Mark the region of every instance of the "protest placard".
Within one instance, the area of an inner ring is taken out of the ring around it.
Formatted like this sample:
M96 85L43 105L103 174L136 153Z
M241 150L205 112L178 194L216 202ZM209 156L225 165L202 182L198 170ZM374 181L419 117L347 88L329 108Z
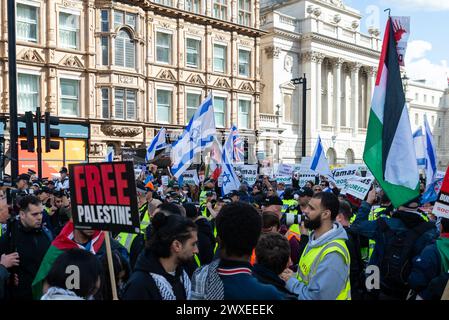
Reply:
M193 169L194 170L187 170L182 174L183 176L183 184L185 185L190 184L195 185L199 185L199 180L198 176L197 171Z
M357 171L359 169L359 165L347 165L347 166L340 168L333 169L332 172L336 184L339 189L343 189L351 178L356 177Z
M312 181L314 184L315 182L316 173L310 170L301 170L299 176L299 186L303 188L308 181Z
M140 223L137 202L133 163L131 162L116 162L110 163L69 164L70 179L72 216L75 226L80 229L97 230L106 230L116 232L140 233Z
M438 196L437 202L435 204L433 208L433 214L436 216L445 218L449 218L449 166L444 177L441 187L440 192Z
M168 186L169 180L169 176L165 175L161 177L162 185L164 186Z
M348 181L343 191L344 194L348 194L353 196L356 198L363 200L369 191L374 180L373 178L367 177L366 178L362 177L353 177L352 179L348 180Z
M288 164L284 164L282 163L278 165L277 175L284 176L291 176L293 172L293 165Z
M271 178L273 177L273 167L261 167L260 170L261 174L265 175Z
M257 164L253 165L242 165L236 166L236 170L240 171L242 175L242 180L247 183L250 187L251 186L256 182L257 178Z
M276 175L276 177L275 178L277 183L284 183L286 185L292 185L292 177L291 175L287 176L283 175Z
M114 300L118 300L112 257L109 231L117 233L123 232L130 233L140 233L140 221L137 203L136 189L133 162L128 161L126 162L112 162L81 164L69 164L71 198L72 216L74 225L77 229L92 230L104 230L105 234L106 255L108 263L111 284L112 296Z

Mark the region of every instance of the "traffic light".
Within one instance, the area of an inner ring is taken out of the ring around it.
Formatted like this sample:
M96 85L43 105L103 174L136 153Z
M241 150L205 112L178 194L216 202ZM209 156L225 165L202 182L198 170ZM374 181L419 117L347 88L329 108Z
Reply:
M25 128L20 128L20 137L26 137L26 140L22 140L21 143L21 148L22 150L27 149L28 152L33 152L35 151L34 138L34 131L33 124L34 120L33 118L33 114L31 111L27 111L24 116L23 119L25 123Z
M60 130L55 128L51 128L51 125L58 125L59 123L59 119L58 117L50 116L50 112L45 112L45 152L50 152L52 148L53 149L59 149L60 145L60 141L52 141L53 138L58 138L60 133Z

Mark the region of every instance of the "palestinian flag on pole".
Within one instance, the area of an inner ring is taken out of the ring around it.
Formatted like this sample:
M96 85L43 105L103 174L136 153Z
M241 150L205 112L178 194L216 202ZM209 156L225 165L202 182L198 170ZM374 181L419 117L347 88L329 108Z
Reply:
M55 261L64 251L76 248L86 249L74 241L74 226L72 220L65 225L65 226L57 237L53 241L42 261L39 269L32 285L33 299L40 300L43 293L43 282L51 269ZM90 250L94 255L99 251L104 241L104 232L96 231L92 236Z
M401 77L395 37L395 32L391 18L389 18L386 27L376 82L369 119L367 134L363 158L366 164L383 189L391 200L394 206L397 207L419 196L419 175L413 139Z

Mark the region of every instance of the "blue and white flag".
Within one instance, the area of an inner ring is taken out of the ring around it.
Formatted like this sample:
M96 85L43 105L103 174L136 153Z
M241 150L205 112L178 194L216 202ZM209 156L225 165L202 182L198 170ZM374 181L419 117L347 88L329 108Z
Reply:
M106 156L105 157L104 162L113 162L114 156L114 148L111 147L107 152Z
M231 129L231 132L227 139L223 148L222 159L222 171L221 175L223 179L222 190L222 194L225 195L229 193L234 190L238 190L240 186L240 182L232 164L234 150L233 133L233 129Z
M425 170L426 178L426 191L431 184L432 184L435 177L437 171L437 167L436 150L434 142L432 133L426 116L424 117L425 137L425 152L426 166Z
M315 149L311 159L310 168L313 171L327 178L331 181L334 181L332 173L330 169L328 161L325 155L320 136L318 136L317 143L315 147Z
M240 138L239 133L237 128L234 124L231 129L231 134L232 138L233 146L232 160L237 164L244 164L244 141Z
M179 178L184 171L188 169L193 160L194 156L198 153L209 147L212 143L216 134L215 119L211 95L209 95L201 104L190 120L182 135L172 145L172 150L171 155L173 164L171 170L174 177Z
M422 127L419 127L413 134L413 139L415 147L415 150L418 167L420 169L425 169L426 162L425 155L425 137L422 131Z
M147 149L146 156L146 161L148 162L154 159L156 151L160 150L167 147L166 140L166 130L165 128L161 128L161 129L153 139Z

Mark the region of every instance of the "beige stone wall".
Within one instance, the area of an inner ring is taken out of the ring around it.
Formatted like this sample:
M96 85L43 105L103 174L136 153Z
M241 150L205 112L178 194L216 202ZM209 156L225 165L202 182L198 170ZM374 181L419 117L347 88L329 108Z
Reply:
M174 8L169 8L148 2L146 7L102 0L75 1L65 0L16 0L20 3L36 6L39 10L37 43L17 40L17 69L21 72L39 75L39 102L42 109L60 117L61 122L80 123L90 123L91 133L89 156L92 161L104 158L107 143L113 143L117 146L136 146L147 144L161 124L156 122L156 90L160 88L172 91L171 123L164 124L174 139L181 131L186 122L186 92L199 92L204 98L209 92L228 96L226 127L238 122L238 98L251 99L251 129L240 132L254 145L260 94L259 55L259 30L236 25L238 14L238 1L229 1L229 22L193 14ZM115 66L115 41L120 27L114 28L114 10L136 14L136 31L126 27L135 44L135 69ZM6 1L2 1L0 9L0 86L2 94L0 98L0 113L5 117L9 113L7 59L7 32ZM134 89L137 93L137 120L129 121L114 119L114 96L116 88ZM61 113L60 98L60 78L79 79L79 111L77 116L70 117ZM79 17L79 49L61 48L59 35L60 27L59 12L76 13ZM169 32L172 36L171 64L163 64L156 61L156 31ZM193 69L186 66L186 37L201 40L200 68ZM223 74L213 72L213 43L221 43L227 45L227 72ZM245 49L251 52L250 77L238 76L238 49ZM101 88L109 88L109 119L102 119ZM102 65L101 36L109 38L109 65ZM101 31L101 9L109 9L109 31ZM258 27L258 0L252 2L252 27ZM213 1L203 1L201 10L210 15L213 7ZM176 1L175 5L179 8L185 7L183 1Z

